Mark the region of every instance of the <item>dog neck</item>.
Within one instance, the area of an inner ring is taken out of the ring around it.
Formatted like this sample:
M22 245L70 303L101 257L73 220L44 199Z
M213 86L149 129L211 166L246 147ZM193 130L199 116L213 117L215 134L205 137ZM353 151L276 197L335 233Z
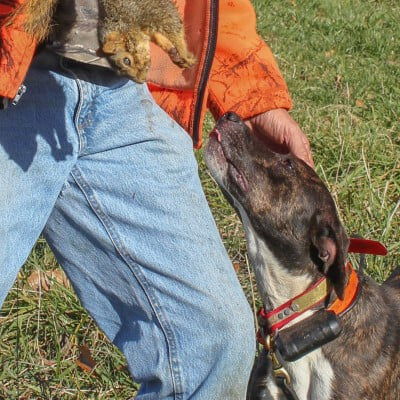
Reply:
M311 285L315 278L306 274L295 276L279 261L253 228L247 215L241 207L237 206L240 212L245 231L250 261L255 272L258 289L265 307L273 309L307 289ZM293 387L300 399L330 399L332 394L331 389L331 383L335 377L331 365L323 355L320 348L294 362L284 364L293 380ZM273 399L278 399L280 391L277 387L275 381L271 376L267 376L265 384L271 394ZM306 311L304 318L310 315L311 311Z
M249 257L256 276L258 289L263 302L266 308L273 309L307 289L311 285L315 278L306 273L298 275L291 274L289 269L284 266L277 258L265 242L257 233L254 229L246 213L242 209L240 211L246 235Z

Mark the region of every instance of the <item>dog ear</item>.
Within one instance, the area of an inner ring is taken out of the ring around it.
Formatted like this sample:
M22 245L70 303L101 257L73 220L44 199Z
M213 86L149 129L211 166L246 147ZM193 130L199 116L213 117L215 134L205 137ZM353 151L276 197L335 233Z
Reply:
M338 219L335 221L331 218L320 215L314 215L311 227L311 238L312 248L311 255L314 262L319 268L323 274L327 277L332 284L337 296L343 300L345 287L347 283L347 278L345 266L348 246L348 239L343 227Z

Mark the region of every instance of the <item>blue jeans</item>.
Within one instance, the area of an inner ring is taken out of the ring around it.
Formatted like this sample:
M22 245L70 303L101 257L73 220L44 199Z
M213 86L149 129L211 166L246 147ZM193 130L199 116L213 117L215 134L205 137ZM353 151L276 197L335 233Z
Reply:
M155 104L145 85L139 85L117 76L111 71L78 63L47 53L40 53L30 70L26 83L28 90L17 105L0 112L0 305L3 301L42 230L45 237L68 276L83 305L112 342L124 352L133 378L142 385L137 399L243 400L254 355L254 336L252 315L222 243L203 194L189 136Z

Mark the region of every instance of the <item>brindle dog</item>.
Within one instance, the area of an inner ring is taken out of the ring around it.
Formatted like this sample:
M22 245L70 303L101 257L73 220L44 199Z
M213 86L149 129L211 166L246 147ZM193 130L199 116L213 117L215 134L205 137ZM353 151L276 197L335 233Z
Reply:
M342 297L348 280L348 274L344 268L349 240L337 214L333 199L325 186L312 168L294 156L274 153L249 133L247 127L235 113L228 113L220 119L205 151L206 162L211 173L241 217L246 235L250 260L254 268L259 291L266 309L273 309L302 292L324 274L333 286L332 298ZM367 276L360 276L361 288L358 299L353 308L341 317L342 332L338 338L293 362L285 362L284 366L292 377L293 388L300 400L400 400L400 275L397 271L381 286ZM285 398L275 383L263 358L256 369L253 385L249 390L249 398L253 400L281 399Z

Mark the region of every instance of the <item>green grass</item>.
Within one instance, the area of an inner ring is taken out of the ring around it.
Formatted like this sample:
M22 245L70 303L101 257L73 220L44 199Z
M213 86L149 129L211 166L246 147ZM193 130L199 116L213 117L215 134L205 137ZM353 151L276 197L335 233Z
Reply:
M399 253L400 133L400 6L398 1L382 0L367 0L275 1L253 0L258 14L260 32L272 47L294 98L295 108L292 113L311 140L317 171L331 190L338 205L341 217L349 232L380 240L387 245L391 255L384 257L368 257L368 272L379 281L383 281L398 262ZM36 292L28 289L26 282L33 269L47 270L59 267L46 244L40 239L1 310L0 319L0 399L127 399L135 393L136 386L130 381L122 355L111 346L81 307L72 291L55 283L50 291ZM226 246L233 261L239 264L239 276L250 302L254 280L248 272L243 234L238 220L205 170L200 151L199 156L203 184ZM84 344L89 347L97 363L94 373L84 372L74 363L79 354L79 346ZM209 130L212 124L209 118L206 124Z

